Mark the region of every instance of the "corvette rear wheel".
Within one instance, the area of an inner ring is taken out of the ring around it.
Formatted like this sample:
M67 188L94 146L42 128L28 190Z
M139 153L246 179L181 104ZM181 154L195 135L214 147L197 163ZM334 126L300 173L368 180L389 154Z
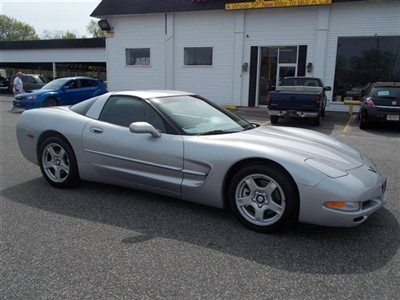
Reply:
M266 166L255 165L249 166L236 173L233 178L229 188L229 198L231 207L237 219L243 224L249 228L256 231L267 233L273 232L287 227L294 223L298 217L299 205L298 194L293 182L287 178L287 174L277 168Z
M75 186L79 183L80 179L79 177L76 159L73 151L70 145L63 139L57 136L48 138L41 144L39 151L40 167L43 175L50 184L58 188L70 188Z

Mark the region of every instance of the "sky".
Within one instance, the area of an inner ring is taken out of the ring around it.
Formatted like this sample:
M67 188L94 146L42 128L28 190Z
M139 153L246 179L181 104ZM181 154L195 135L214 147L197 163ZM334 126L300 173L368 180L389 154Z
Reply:
M45 30L53 30L72 31L79 36L88 35L85 28L92 18L89 16L92 12L101 1L99 0L54 0L50 1L36 0L0 0L0 13L32 25L39 35Z

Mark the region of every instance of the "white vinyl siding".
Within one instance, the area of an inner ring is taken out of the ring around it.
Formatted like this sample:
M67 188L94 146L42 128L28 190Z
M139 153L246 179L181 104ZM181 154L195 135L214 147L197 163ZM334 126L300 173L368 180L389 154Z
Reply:
M113 25L114 31L113 37L107 38L107 66L108 88L112 91L120 90L165 89L165 78L164 74L165 62L164 15L158 14L154 15L149 15L130 17L126 17L110 18L109 22ZM142 48L149 48L151 55L151 65L145 66L134 66L126 65L126 49L139 49Z

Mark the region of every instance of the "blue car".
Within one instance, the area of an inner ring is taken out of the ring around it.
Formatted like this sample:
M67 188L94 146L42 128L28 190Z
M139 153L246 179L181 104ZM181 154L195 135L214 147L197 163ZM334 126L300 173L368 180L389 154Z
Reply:
M14 109L25 109L25 110L37 108L55 106L72 105L90 98L98 96L106 93L107 89L103 82L97 79L86 77L71 77L67 78L62 78L54 80L47 84L42 88L29 93L18 94L13 102Z

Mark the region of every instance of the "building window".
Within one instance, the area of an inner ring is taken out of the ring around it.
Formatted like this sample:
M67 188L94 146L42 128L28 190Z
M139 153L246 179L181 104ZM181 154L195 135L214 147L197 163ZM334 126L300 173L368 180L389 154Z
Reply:
M213 61L213 48L211 47L190 47L188 48L184 48L184 64L189 66L194 65L199 65L208 66L212 65Z
M393 82L400 81L400 36L375 36L371 37L339 37L338 41L334 90L334 101L342 101L346 98L351 99L361 99L371 84L378 81Z
M150 64L150 48L139 48L137 49L126 49L126 65L143 66L149 66Z

